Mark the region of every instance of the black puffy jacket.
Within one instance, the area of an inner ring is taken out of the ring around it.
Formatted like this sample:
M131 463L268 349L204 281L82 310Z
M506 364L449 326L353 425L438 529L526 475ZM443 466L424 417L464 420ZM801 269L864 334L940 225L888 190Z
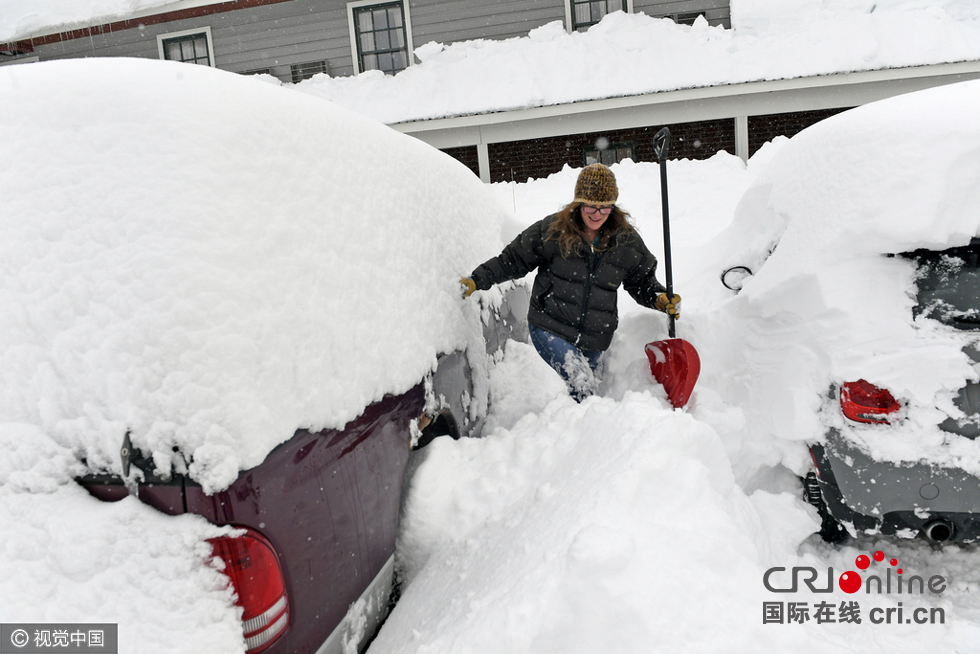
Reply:
M555 334L585 350L606 351L618 324L617 296L621 284L639 304L653 308L656 297L666 290L655 278L657 262L636 232L631 232L616 240L610 248L602 252L585 251L580 255L561 256L557 240L547 240L548 229L556 218L552 215L532 225L505 247L501 254L478 266L471 276L479 290L486 290L496 283L523 277L534 269L538 270L532 289L528 319L530 324Z

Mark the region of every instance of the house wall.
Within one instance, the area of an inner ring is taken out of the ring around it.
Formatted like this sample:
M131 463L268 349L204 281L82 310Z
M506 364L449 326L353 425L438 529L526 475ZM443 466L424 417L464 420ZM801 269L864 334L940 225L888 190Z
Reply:
M530 30L556 20L564 21L565 14L563 0L551 0L544 2L537 0L411 0L410 8L413 26L413 36L416 47L431 41L447 44L452 42L479 39L502 39L526 36Z
M141 26L126 27L88 36L35 45L33 53L43 60L87 56L110 56L159 58L157 35L210 27L216 67L233 72L267 69L285 81L291 81L290 65L326 60L328 72L334 75L352 74L353 66L345 1L292 0L190 17L163 23L148 21Z
M590 133L501 143L490 143L489 148L491 182L514 181L523 182L530 178L539 178L558 172L566 165L577 169L584 165L583 149L592 148L602 137L610 143L629 143L633 145L637 161L656 161L653 139L662 126L658 125L641 128ZM735 142L735 127L733 119L671 124L671 138L668 153L670 159L705 159L724 149L734 154Z
M266 69L284 82L292 82L290 65L324 62L327 72L334 77L354 74L346 0L237 0L233 2L139 20L129 20L34 40L32 55L41 60L97 56L158 58L157 35L210 27L215 67L239 73ZM530 30L550 22L565 20L565 0L409 0L413 44L417 46L432 41L448 44L457 41L477 39L502 39L526 36ZM660 16L702 10L713 24L729 24L728 0L634 0L634 10Z

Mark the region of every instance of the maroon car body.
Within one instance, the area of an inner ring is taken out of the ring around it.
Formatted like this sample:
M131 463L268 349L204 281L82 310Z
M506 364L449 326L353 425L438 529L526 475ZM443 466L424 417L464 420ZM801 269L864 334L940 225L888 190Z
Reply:
M362 415L339 430L297 431L293 437L273 450L259 466L243 472L227 489L209 496L191 479L178 473L165 480L154 476L152 463L137 452L124 452L124 469L131 465L143 471L137 494L141 501L169 515L196 513L214 524L242 528L259 546L271 551L268 569L252 574L258 567L256 552L234 553L240 539L218 539L214 549L229 569L237 567L252 576L243 581L231 574L242 608L247 653L310 654L342 651L344 641L366 645L371 629L387 610L405 472L412 447L413 421L428 422L423 442L437 435L466 436L478 434L481 422L468 420L466 402L472 394L472 373L463 352L441 356L436 372L405 393L388 396L367 408ZM488 352L495 352L509 338L526 339L527 290L519 286L510 292L484 329ZM90 475L78 479L94 496L110 502L130 494L121 477ZM432 396L444 399L439 410L427 409ZM269 592L267 576L281 575L281 581ZM353 607L367 621L345 620ZM259 586L254 597L247 584Z

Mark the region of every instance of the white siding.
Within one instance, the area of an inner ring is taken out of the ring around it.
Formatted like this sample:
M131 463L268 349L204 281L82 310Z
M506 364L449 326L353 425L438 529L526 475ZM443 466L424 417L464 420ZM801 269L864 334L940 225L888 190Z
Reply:
M290 81L290 65L324 61L331 76L350 75L354 72L345 0L291 0L284 2L127 29L45 45L36 45L34 54L42 60L72 57L113 56L158 58L157 35L207 27L211 30L215 67L235 72L267 69L284 81ZM553 21L565 21L564 0L409 0L412 19L412 39L417 46L432 41L444 43L475 39L502 39L527 35L530 30ZM704 11L712 24L730 25L729 0L633 0L634 10L655 16Z
M432 41L448 44L457 41L477 39L503 39L527 35L530 30L555 20L564 21L564 6L562 0L412 0L411 4L416 46Z

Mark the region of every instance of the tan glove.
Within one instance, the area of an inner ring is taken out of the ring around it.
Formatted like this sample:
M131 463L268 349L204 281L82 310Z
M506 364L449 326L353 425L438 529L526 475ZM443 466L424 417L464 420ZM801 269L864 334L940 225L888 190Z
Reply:
M662 293L655 299L655 309L674 316L676 320L680 318L681 296L674 294L672 299L668 297L666 293Z
M459 280L463 288L463 298L467 298L471 295L476 291L476 285L473 279L463 277Z

